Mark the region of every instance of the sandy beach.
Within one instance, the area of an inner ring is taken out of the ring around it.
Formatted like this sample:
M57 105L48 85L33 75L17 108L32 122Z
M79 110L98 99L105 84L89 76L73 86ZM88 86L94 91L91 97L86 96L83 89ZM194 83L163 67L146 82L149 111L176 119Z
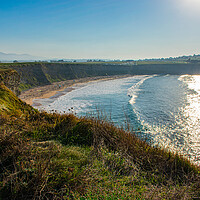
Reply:
M78 84L86 83L95 81L110 80L114 79L121 78L129 77L130 75L117 75L113 76L108 76L90 77L77 79L73 80L69 80L58 82L52 83L51 85L47 85L33 88L26 91L23 91L19 97L20 99L30 105L34 105L33 104L34 99L40 99L49 98L58 94L58 96L62 95L62 91L66 90L70 92L70 91L74 89L72 87Z

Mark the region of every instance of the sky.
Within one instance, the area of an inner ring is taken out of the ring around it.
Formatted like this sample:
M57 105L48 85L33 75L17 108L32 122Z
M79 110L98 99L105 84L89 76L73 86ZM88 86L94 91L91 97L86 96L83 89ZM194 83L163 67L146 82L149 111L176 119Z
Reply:
M27 54L49 58L82 59L140 59L149 58L172 57L186 55L200 54L200 0L6 0L0 0L0 52L8 53Z

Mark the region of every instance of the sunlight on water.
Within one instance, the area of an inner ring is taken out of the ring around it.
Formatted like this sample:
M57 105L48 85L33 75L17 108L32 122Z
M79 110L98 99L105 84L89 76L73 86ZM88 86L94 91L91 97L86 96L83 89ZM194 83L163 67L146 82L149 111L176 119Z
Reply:
M187 84L189 89L190 89L189 93L187 94L187 98L188 102L183 112L186 120L185 129L186 130L188 131L188 137L191 149L192 149L193 156L195 160L199 165L200 163L200 75L192 75L194 76L184 75L186 76L181 76L179 80L180 80Z
M167 76L151 75L144 75L107 81L101 81L75 86L71 92L66 92L65 95L59 97L33 101L41 105L36 107L42 110L64 113L73 112L81 116L89 113L93 113L97 112L97 107L107 115L115 124L126 127L128 123L132 127L134 131L138 133L141 138L146 138L152 141L154 145L162 146L189 158L195 163L200 165L200 133L200 76L188 76L190 75L179 76L165 75Z
M182 76L166 76L154 77L151 79L145 79L140 85L135 88L133 87L128 90L130 95L135 99L129 101L132 106L133 112L136 113L138 121L142 124L143 128L142 133L145 137L151 139L154 145L162 146L183 155L191 159L195 163L199 165L200 163L200 155L199 151L200 143L200 126L199 122L200 118L200 76L191 76L186 75Z

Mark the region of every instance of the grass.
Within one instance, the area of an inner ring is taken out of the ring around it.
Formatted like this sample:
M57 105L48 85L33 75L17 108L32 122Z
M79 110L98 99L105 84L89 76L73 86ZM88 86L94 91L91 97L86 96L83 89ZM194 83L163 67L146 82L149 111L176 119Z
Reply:
M91 199L194 199L200 197L200 171L199 167L194 165L188 160L178 155L161 148L155 148L146 142L139 139L135 134L116 127L112 124L100 119L83 118L79 118L71 114L65 115L41 113L31 107L20 100L9 90L1 83L0 88L0 186L0 199Z
M20 91L26 90L31 88L40 86L49 85L55 82L69 80L73 80L81 78L102 76L123 75L149 74L177 74L188 73L187 68L191 71L198 72L196 68L198 64L194 64L183 61L157 60L159 61L149 60L139 60L135 66L135 62L127 62L123 61L117 62L77 62L55 63L41 62L7 63L0 63L0 74L7 69L12 69L16 70L19 74L21 78L20 86L19 87Z

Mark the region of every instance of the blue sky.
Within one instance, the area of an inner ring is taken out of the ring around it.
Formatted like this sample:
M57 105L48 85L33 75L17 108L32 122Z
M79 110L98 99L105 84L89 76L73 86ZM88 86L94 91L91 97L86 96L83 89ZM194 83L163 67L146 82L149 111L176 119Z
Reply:
M10 1L0 0L0 52L11 53L28 54L50 58L94 58L117 59L132 59L174 56L196 54L200 54L200 0L8 0Z

